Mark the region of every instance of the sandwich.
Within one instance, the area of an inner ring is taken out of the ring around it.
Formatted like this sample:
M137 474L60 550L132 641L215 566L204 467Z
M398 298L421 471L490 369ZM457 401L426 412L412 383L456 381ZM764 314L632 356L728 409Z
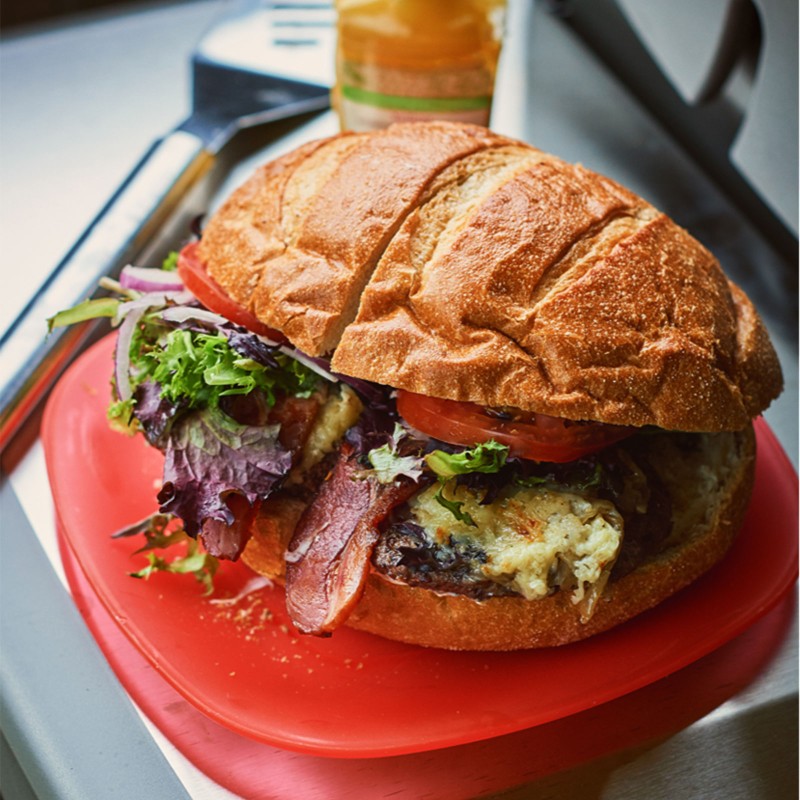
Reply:
M119 324L111 417L119 427L142 434L165 454L165 473L149 535L176 522L214 558L241 559L254 571L284 585L288 612L299 632L327 636L345 625L403 642L447 649L505 650L562 645L600 633L652 608L700 577L725 556L742 524L754 480L755 440L752 422L782 390L781 369L767 333L753 305L704 246L649 203L604 176L478 126L438 122L398 124L374 133L345 133L309 143L263 166L227 199L177 257L177 271L125 268L114 297L90 301L51 321L56 325L105 314Z

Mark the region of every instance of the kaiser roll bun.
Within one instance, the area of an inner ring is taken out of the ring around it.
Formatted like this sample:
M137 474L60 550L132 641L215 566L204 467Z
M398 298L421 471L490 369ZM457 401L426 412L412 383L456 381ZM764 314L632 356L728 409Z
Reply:
M741 430L779 394L783 382L778 361L762 322L748 298L726 278L714 256L693 237L645 201L606 177L480 127L440 122L399 124L377 132L344 134L310 143L259 169L213 216L203 234L199 253L208 270L230 296L311 356L331 355L335 371L414 392L490 406L509 406L566 418L689 431Z

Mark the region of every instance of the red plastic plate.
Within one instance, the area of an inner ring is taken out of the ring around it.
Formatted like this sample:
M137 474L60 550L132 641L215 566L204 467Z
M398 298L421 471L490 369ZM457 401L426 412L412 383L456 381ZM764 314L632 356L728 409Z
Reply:
M62 548L65 569L79 608L104 653L137 704L181 753L216 782L247 800L296 799L301 785L303 797L366 800L390 796L395 800L423 797L452 800L496 794L520 786L602 757L669 737L702 717L747 686L766 667L794 623L795 602L792 594L741 635L685 668L639 690L571 716L503 736L438 750L384 758L339 759L292 752L247 738L209 720L178 694L147 662L110 617L75 563L70 548Z
M63 377L48 403L43 426L43 440L59 527L87 581L113 619L157 671L196 708L229 729L262 742L317 755L363 757L405 754L478 741L559 719L641 688L695 661L735 637L777 604L797 578L797 476L765 422L758 421L759 458L754 496L743 531L727 558L698 582L646 614L601 636L562 648L504 654L452 653L407 646L343 628L328 640L297 635L287 620L281 589L261 589L228 606L209 601L190 577L159 574L144 582L126 574L145 565L132 540L110 539L110 533L154 511L162 458L139 437L127 438L110 430L105 420L113 339L107 338L86 352ZM253 575L241 564L225 564L216 578L216 598L235 598Z

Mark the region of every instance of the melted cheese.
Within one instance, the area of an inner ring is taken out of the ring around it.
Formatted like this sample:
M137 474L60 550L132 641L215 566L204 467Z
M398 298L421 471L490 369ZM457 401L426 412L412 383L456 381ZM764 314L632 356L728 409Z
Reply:
M510 488L491 504L480 505L480 497L465 487L458 487L451 481L445 488L445 497L464 503L461 509L472 517L475 527L460 520L434 499L439 487L434 485L410 501L413 519L433 541L446 547L450 538L474 544L487 555L485 562L476 561L474 567L487 578L509 586L530 600L544 597L558 587L573 589L572 601L593 604L606 581L621 546L623 527L621 515L609 501L590 500L573 493L545 488Z
M345 384L339 384L339 391L331 391L316 420L303 449L302 459L298 469L302 472L317 464L322 458L333 450L348 429L356 423L363 409L363 405L355 391Z

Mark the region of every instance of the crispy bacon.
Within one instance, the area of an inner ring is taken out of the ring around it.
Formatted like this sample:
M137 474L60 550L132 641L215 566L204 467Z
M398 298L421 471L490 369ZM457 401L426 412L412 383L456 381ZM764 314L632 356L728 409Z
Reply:
M287 552L286 597L288 610L296 627L304 633L328 635L344 622L360 598L369 572L371 555L379 536L379 525L395 507L407 500L420 487L412 481L402 478L391 484L381 484L373 479L358 476L363 471L350 444L345 443L341 449L338 461L314 501L306 510L298 525Z

